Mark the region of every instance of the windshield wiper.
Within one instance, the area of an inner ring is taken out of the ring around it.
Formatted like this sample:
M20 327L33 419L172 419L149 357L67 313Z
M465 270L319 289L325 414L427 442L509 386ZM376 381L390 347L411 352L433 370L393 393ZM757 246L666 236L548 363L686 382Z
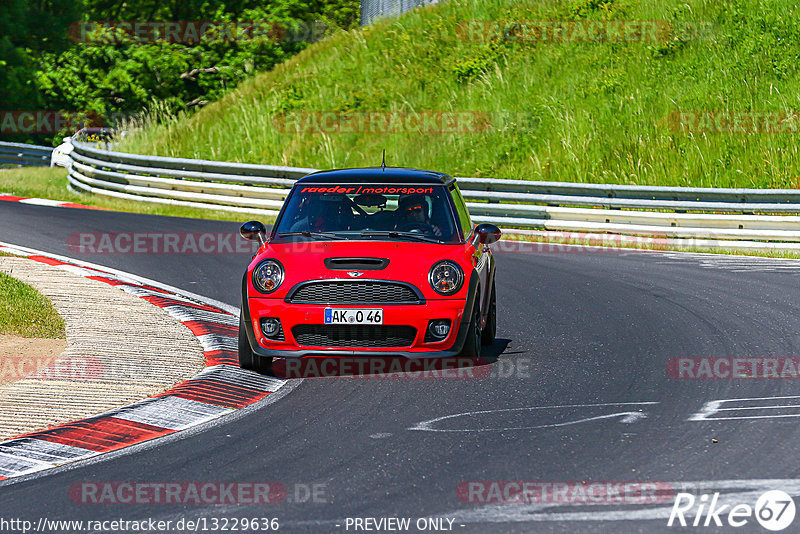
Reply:
M361 232L361 237L380 237L403 238L409 238L420 241L435 243L439 243L440 240L426 236L410 232L386 231L365 231Z
M336 234L332 233L321 232L302 231L290 232L279 233L275 236L282 238L282 237L301 236L309 238L319 238L338 239L341 237Z

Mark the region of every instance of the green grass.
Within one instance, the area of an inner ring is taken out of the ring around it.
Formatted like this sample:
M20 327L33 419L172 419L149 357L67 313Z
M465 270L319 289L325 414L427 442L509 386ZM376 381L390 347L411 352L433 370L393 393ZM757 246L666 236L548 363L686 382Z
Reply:
M33 288L3 273L0 273L0 294L4 296L0 301L0 334L21 336L31 338L65 338L65 326L63 320L53 307L51 302Z
M67 189L66 169L58 168L25 167L13 169L0 169L0 192L18 196L50 199L76 203L116 211L180 217L236 221L243 222L254 219L270 223L275 217L267 217L254 214L242 214L220 210L205 210L197 208L174 206L106 197L92 194L76 194Z
M343 32L314 45L273 70L245 82L227 96L192 115L153 118L122 142L121 149L146 154L322 168L377 165L384 147L389 165L431 168L456 175L538 180L714 187L797 187L800 168L798 134L693 134L676 132L670 125L671 113L691 111L788 112L787 124L800 132L796 111L800 106L800 7L790 0L526 0L451 0L361 29ZM710 23L709 36L697 40L680 33L663 42L516 42L502 39L471 41L459 37L459 24L474 19L512 21L599 19ZM492 117L490 131L474 133L299 133L275 131L282 113L314 111L344 112L485 111Z

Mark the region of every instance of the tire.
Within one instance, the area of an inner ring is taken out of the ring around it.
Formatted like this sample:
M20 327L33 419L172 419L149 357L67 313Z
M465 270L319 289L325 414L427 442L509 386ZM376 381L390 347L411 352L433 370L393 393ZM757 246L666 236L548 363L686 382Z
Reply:
M482 345L490 345L494 343L496 336L496 327L497 317L495 284L493 279L492 283L490 301L488 307L488 313L486 323L482 332L481 339Z
M476 359L480 357L481 349L481 340L482 338L480 328L480 314L479 295L476 295L476 299L473 306L472 315L463 348L459 356L465 358Z
M248 339L245 327L243 310L240 315L238 342L238 355L240 368L254 371L261 374L267 374L271 372L272 364L272 357L264 357L257 355L253 352Z

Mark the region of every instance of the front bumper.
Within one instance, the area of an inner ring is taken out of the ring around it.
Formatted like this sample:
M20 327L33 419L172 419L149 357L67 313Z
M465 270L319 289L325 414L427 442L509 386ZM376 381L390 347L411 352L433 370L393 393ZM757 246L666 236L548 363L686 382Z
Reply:
M472 276L467 300L432 299L421 305L345 305L291 304L281 299L257 298L246 298L246 285L243 284L243 303L246 333L253 352L261 357L298 358L310 356L321 357L344 357L359 356L374 357L437 358L457 356L463 348L475 299L476 277ZM383 308L383 325L413 326L416 330L416 335L410 346L399 348L347 347L319 347L299 345L292 334L292 327L302 324L322 324L325 307L348 308ZM436 342L424 342L428 322L433 319L451 319L451 330L444 340ZM261 334L258 321L264 317L280 317L285 341L272 341Z

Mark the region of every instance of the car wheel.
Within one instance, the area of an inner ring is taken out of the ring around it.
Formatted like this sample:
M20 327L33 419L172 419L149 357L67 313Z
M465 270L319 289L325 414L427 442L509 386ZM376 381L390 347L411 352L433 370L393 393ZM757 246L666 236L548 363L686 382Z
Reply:
M460 354L461 357L475 359L480 358L481 348L480 310L479 301L479 296L476 297L472 312L472 317L466 337L465 343Z
M238 350L239 366L243 369L251 370L265 375L271 371L272 361L272 357L264 357L257 355L253 352L248 339L245 327L243 310L240 315L238 342Z
M496 297L495 284L493 279L492 284L490 300L488 308L487 320L482 332L481 341L483 345L490 345L494 343L496 336L496 322L497 318L496 303Z

